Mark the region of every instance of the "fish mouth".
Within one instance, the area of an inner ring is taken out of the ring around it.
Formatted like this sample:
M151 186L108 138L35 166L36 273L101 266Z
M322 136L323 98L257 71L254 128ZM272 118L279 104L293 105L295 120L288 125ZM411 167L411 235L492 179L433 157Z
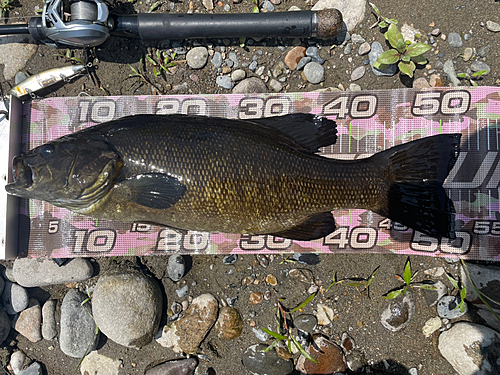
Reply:
M30 188L33 184L33 169L25 162L24 155L16 155L13 160L12 165L13 166L12 170L14 182L10 184L6 185L7 192L15 194L19 189L26 189Z

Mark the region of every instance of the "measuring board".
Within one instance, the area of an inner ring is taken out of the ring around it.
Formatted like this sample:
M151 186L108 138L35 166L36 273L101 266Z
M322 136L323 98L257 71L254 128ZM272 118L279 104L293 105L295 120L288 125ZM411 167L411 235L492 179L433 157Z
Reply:
M457 238L453 240L432 238L366 210L340 210L333 212L338 228L325 238L313 241L295 241L275 237L193 232L182 234L164 227L143 223L120 223L81 216L40 201L18 199L18 210L7 219L17 223L18 238L8 230L5 247L16 243L17 249L4 249L5 256L56 257L146 255L176 252L194 254L261 253L290 253L303 252L326 253L383 253L420 254L486 260L500 260L499 166L500 120L500 88L496 87L409 89L351 92L322 92L240 95L200 95L51 98L12 107L11 122L22 125L20 150L26 151L50 140L95 124L134 114L167 114L180 113L244 119L252 119L298 112L318 114L337 120L338 138L337 144L321 149L322 156L341 159L364 158L389 147L416 139L441 133L462 133L461 154L443 186L456 206ZM10 158L15 154L15 142L11 140ZM16 135L11 133L11 139L16 139Z

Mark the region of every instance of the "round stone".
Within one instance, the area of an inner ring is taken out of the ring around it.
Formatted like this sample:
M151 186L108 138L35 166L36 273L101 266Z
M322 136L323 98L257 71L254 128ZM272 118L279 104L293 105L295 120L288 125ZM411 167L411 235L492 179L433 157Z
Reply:
M94 293L92 303L92 310L95 321L101 330L108 338L121 345L134 348L139 348L149 343L158 329L162 311L162 295L160 289L155 281L139 272L127 272L102 276L98 281Z
M167 268L167 272L169 277L172 281L177 282L181 280L184 275L185 271L185 262L183 256L179 254L174 254L169 257L168 265Z
M233 85L233 83L230 77L228 76L217 76L216 80L216 84L221 87L227 89L231 89Z
M453 32L448 34L448 42L451 47L458 48L462 47L462 39L460 35L457 33Z
M450 319L454 319L459 317L463 315L468 311L467 304L464 304L464 308L462 312L458 306L460 302L460 299L454 296L445 296L440 299L437 305L437 309L438 315L442 318Z
M199 69L203 68L206 64L208 59L208 52L207 48L200 46L201 47L196 47L190 50L186 55L186 59L188 66L192 68L193 69Z
M260 79L256 77L252 77L245 79L237 84L231 92L235 94L256 93L267 93L268 91L266 84Z
M313 315L309 314L304 314L297 316L293 321L296 328L300 330L305 332L310 333L314 330L318 322L317 318Z
M356 68L355 68L351 74L351 80L354 81L361 79L364 75L366 70L365 66L361 66Z

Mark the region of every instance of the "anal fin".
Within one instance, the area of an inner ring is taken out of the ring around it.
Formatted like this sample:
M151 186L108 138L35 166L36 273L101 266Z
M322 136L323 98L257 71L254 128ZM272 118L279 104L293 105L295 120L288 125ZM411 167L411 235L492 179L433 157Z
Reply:
M271 233L271 235L295 240L308 241L321 238L331 233L335 230L336 226L334 218L331 212L325 212L312 217L300 224L287 230L279 232Z

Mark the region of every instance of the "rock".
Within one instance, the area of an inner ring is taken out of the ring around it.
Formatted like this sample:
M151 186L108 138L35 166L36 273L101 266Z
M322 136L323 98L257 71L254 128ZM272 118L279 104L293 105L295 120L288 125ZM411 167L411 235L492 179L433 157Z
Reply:
M450 46L454 48L458 48L462 47L462 40L461 36L458 33L452 32L448 34L448 42Z
M60 335L60 349L67 355L74 358L82 358L87 351L91 351L96 348L99 336L96 332L96 323L92 317L92 310L90 301L83 303L87 298L87 296L75 289L70 289L63 299L61 310ZM114 314L111 318L117 319L118 315Z
M432 74L429 79L429 83L431 87L441 87L443 86L442 81L439 75L435 74Z
M330 374L338 372L343 372L347 369L344 355L341 348L321 335L313 335L313 344L308 347L306 351L312 358L319 363L314 363L301 354L296 365L296 370L308 374Z
M307 269L293 269L289 271L289 276L299 281L308 284L310 284L315 280L312 273L313 272Z
M260 292L252 292L250 295L249 299L249 303L253 305L261 303L263 299L263 294Z
M312 61L316 62L320 64L322 64L326 61L320 56L319 52L319 48L315 46L311 46L306 49L306 56L311 57Z
M95 287L92 303L92 311L95 321L100 329L108 338L121 345L134 348L139 348L149 343L158 329L162 311L163 296L159 287L155 281L139 272L125 272L100 277Z
M366 41L361 35L354 33L353 33L351 37L351 41L355 44L361 44L365 42Z
M185 265L185 261L182 255L178 254L175 254L170 256L168 261L167 272L169 277L172 281L177 282L181 280L185 273L186 268Z
M55 313L57 302L57 300L49 300L45 302L42 308L42 329L41 331L43 339L50 340L54 339L57 335L56 322Z
M334 313L332 308L323 304L318 304L317 307L317 316L318 324L323 326L328 325L332 322L333 322L334 317Z
M457 371L459 375L477 375L500 374L500 334L488 327L466 322L457 322L450 329L441 333L439 337L439 343L438 347L441 354L453 367Z
M25 288L15 283L8 281L5 284L4 290L2 294L2 301L7 313L13 315L23 310L28 306L29 300L28 294Z
M84 358L80 366L80 371L82 375L118 375L121 363L121 361L112 359L100 354L96 351L92 351Z
M281 83L275 79L271 79L269 83L269 87L275 92L279 92L281 91L283 87Z
M318 255L313 253L294 253L293 255L293 259L302 264L311 265L316 265L320 263L320 259Z
M337 9L341 12L343 20L347 27L347 31L352 31L365 17L366 0L352 0L348 1L342 0L319 0L312 8L313 12L314 11L325 9Z
M27 79L28 77L25 72L21 71L20 71L18 72L17 72L14 79L15 85L17 85Z
M265 0L261 5L261 9L265 11L266 12L273 12L275 10L274 6L271 1Z
M478 55L483 58L487 56L491 49L491 47L489 44L478 49L477 52Z
M489 21L486 22L486 26L489 31L496 32L500 32L500 24L489 20Z
M422 77L415 79L413 82L413 88L418 88L420 89L425 88L429 88L431 87L429 83L424 77Z
M344 53L345 55L349 55L351 54L353 49L353 45L352 43L348 43L345 47L344 49Z
M93 274L93 266L86 258L73 258L62 266L58 266L53 260L45 258L41 259L31 258L19 258L14 261L13 272L17 283L25 287L35 287L52 285L83 281L89 279Z
M284 61L290 70L295 70L297 67L298 63L302 58L306 56L306 48L302 46L297 46L288 52L286 56Z
M222 55L219 51L215 52L211 60L211 63L215 66L213 67L220 68L222 65Z
M202 3L207 10L213 10L214 8L213 0L202 0Z
M233 68L237 68L239 66L239 62L237 56L238 55L234 52L230 52L228 55L229 60L232 62L232 66Z
M410 41L411 43L415 43L416 41L415 37L418 33L418 35L423 35L423 33L419 30L405 23L401 27L400 31L405 41Z
M361 66L356 68L355 68L351 74L351 80L354 81L361 79L364 75L366 70L365 66Z
M38 362L34 362L27 368L23 370L19 371L17 375L42 375L42 370L41 366Z
M186 55L186 61L189 67L193 69L199 69L203 68L206 64L208 59L208 52L207 48L200 46L199 47L195 47L190 50Z
M150 369L146 371L144 375L192 375L198 365L198 360L193 357L190 358L182 359L165 362Z
M231 75L231 79L234 83L235 82L243 80L246 76L246 72L242 69L238 69L234 71L233 71Z
M174 352L181 353L192 354L196 352L200 344L216 321L218 309L218 303L214 296L210 294L203 294L193 299L191 304L184 314L184 316L170 325L163 328L161 337L156 340L163 346L173 348Z
M276 351L272 350L267 352L262 351L268 347L264 344L256 344L247 348L243 354L242 361L245 368L255 375L287 375L293 373L293 361L282 359L277 355Z
M12 282L16 282L13 272L13 267L11 266L7 266L2 270L2 274L6 281L7 280ZM2 287L2 291L3 293L3 289Z
M180 288L175 290L175 291L179 298L183 298L187 295L189 291L189 287L188 285L184 285L184 286Z
M460 299L454 296L443 296L439 301L437 305L437 309L438 315L442 318L451 319L455 319L463 315L468 311L467 305L466 303L463 313L460 308L456 308L460 302Z
M471 65L470 70L471 68L472 72L476 72L486 70L486 71L487 72L482 75L486 75L490 73L490 69L489 65L482 61L474 61Z
M441 267L436 267L424 270L424 274L433 278L437 278L443 276L445 273L446 272L444 268L440 266Z
M422 292L424 295L428 306L432 306L437 304L440 299L448 293L448 287L441 281L437 281L428 283L436 288L435 290L428 290L422 289Z
M442 320L438 317L434 317L427 320L423 328L422 329L422 333L426 336L424 337L429 337L436 331L440 329L442 325Z
M304 332L308 333L312 333L318 323L318 319L313 315L309 314L302 314L298 316L293 320L293 321L296 328Z
M362 90L360 85L359 85L355 83L351 83L349 86L349 91L360 91Z
M370 44L367 42L365 42L361 44L358 50L358 54L361 56L362 56L370 52L371 48Z
M36 43L32 37L25 35L9 35L9 36L0 36L0 65L4 65L3 72L4 80L10 80L15 77L16 73L24 68L35 52L38 47Z
M301 59L297 65L296 70L302 70L306 64L312 61L312 58L308 56L306 56Z
M496 266L476 264L467 262L466 265L467 269L472 280L479 291L496 301L500 301L500 267ZM463 282L467 292L466 296L466 300L469 301L481 309L488 309L479 298L474 289L462 265L460 268L460 279ZM492 308L500 313L500 305L496 304L489 300L488 302Z
M42 317L41 308L39 302L35 298L30 298L28 308L24 309L18 316L16 316L13 322L13 328L25 337L32 342L39 342L42 338L41 329Z
M257 68L255 74L256 72L256 75L260 76L264 73L265 67L266 66L261 66Z
M22 369L24 365L26 358L26 356L24 352L20 350L18 350L13 353L12 354L10 360L10 365L12 369L13 373L17 375Z
M287 70L287 68L283 61L278 61L278 62L274 67L272 71L272 74L274 78L278 78L280 75L284 74Z
M391 300L389 306L382 311L381 318L381 322L384 327L390 331L395 332L405 328L410 324L410 322L414 315L415 311L415 303L413 295L408 291L402 296L400 296L393 300Z
M10 332L11 328L11 322L9 317L3 308L0 305L0 344L2 344L8 336Z
M369 54L370 65L372 68L373 73L377 76L392 76L396 73L397 69L397 65L396 64L392 64L390 65L386 68L382 70L376 69L373 65L379 56L383 51L382 45L378 42L376 41L371 44L371 50Z
M222 340L230 340L238 337L241 335L243 328L243 320L239 312L235 309L231 307L225 306L220 309L219 316L215 324L215 329L218 333L217 332L218 337Z
M253 326L252 331L257 339L260 341L265 342L270 338L270 336L260 328L258 329L254 327Z
M431 35L435 37L438 37L441 33L440 29L439 28L435 28L437 29L433 29L431 32Z
M225 256L223 259L223 263L227 265L229 265L234 264L237 260L238 259L238 255L236 254L232 254Z
M256 77L251 77L245 79L237 84L232 91L233 94L260 93L267 93L268 91L266 84L260 79Z
M443 69L444 71L447 75L448 80L451 82L452 86L457 87L461 84L456 74L452 59L448 59L444 64Z
M222 75L223 76L217 76L216 80L216 84L221 87L229 90L230 89L233 87L233 82L232 82L230 77Z

